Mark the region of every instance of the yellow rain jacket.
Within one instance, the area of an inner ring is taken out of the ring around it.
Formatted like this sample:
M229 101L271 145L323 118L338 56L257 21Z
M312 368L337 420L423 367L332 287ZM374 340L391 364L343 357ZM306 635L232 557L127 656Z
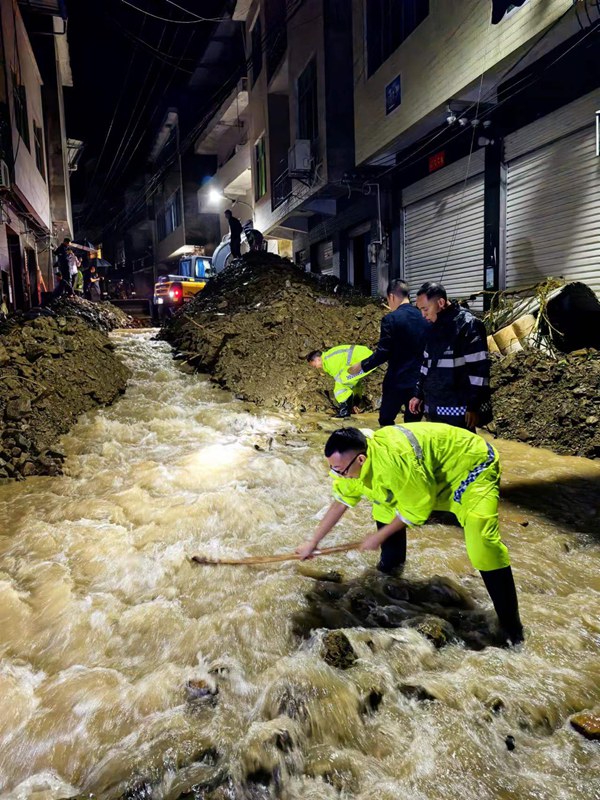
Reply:
M499 537L498 510L500 467L497 451L481 437L466 430L441 423L420 422L381 428L368 439L367 458L357 479L337 477L332 484L335 500L353 508L363 497L372 503L374 519L387 525L398 515L408 526L418 526L425 523L433 510L453 511L464 529L467 551L473 567L480 570L493 570L509 565L508 550Z
M372 351L367 347L359 345L339 345L322 353L323 370L334 379L334 396L337 403L342 403L349 399L358 383L369 373L362 372L355 376L348 375L348 368L372 355Z

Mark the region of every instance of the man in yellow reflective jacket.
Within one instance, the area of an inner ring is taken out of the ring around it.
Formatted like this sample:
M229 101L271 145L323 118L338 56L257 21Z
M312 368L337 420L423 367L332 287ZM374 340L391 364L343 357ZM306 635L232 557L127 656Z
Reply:
M495 608L502 629L507 639L516 644L524 639L516 592L507 549L500 537L498 522L500 467L497 451L482 438L466 430L441 423L418 422L382 428L368 438L356 428L345 428L334 432L326 443L325 452L334 479L333 488L334 500L312 538L297 550L302 558L309 558L320 542L342 517L349 507L354 507L363 497L370 501L378 531L363 541L362 550L376 549L381 546L381 559L377 568L384 572L392 572L401 567L406 559L406 528L424 525L433 510L452 511L463 527L468 556L474 568L479 570Z
M372 351L367 347L359 345L338 345L326 351L314 350L308 354L307 361L310 366L317 369L321 369L334 379L334 397L339 406L338 412L334 417L343 418L350 416L354 406L362 394L362 389L359 385L363 378L370 373L366 372L355 376L349 374L348 370L350 366L358 363L372 355Z

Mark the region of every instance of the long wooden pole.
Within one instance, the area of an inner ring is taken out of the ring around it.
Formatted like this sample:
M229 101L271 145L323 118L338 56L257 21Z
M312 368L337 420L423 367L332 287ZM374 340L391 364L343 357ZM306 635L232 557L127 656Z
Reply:
M198 555L192 556L190 560L198 564L205 565L255 565L300 560L300 556L296 553L284 553L280 554L267 556L253 556L236 559L213 559ZM355 550L360 547L361 542L353 542L348 544L314 550L312 556L327 555Z

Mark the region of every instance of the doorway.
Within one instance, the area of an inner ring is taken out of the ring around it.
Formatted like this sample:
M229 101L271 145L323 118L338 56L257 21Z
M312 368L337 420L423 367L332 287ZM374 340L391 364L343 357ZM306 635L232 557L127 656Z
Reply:
M348 249L348 282L352 284L362 293L368 296L371 296L371 266L369 262L368 251L371 235L371 223L369 222L349 232Z
M30 304L24 278L23 261L19 236L7 229L7 240L11 273L11 280L14 291L14 308L24 310L29 308Z

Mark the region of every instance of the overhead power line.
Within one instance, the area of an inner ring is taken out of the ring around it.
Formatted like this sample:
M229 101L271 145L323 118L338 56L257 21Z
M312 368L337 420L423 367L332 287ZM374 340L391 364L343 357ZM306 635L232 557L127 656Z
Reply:
M221 18L205 18L194 15L195 19L182 20L178 20L160 16L147 11L135 5L127 0L121 0L122 3L145 15L161 21L173 24L198 24L202 22L213 22L226 21L230 18L225 17ZM170 0L166 0L170 3L175 6L178 5ZM184 9L188 13L193 13L188 11ZM182 8L181 6L177 6L178 8Z

